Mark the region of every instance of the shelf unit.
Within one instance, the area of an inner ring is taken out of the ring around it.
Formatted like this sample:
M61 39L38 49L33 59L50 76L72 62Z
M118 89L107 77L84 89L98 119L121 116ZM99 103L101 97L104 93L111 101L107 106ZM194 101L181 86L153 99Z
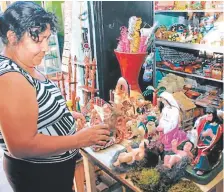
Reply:
M154 43L154 50L155 50L161 46L162 47L166 47L176 49L177 52L185 52L186 49L186 53L201 51L217 53L223 53L224 49L224 46L215 46L206 44L186 43L179 42L175 41L161 40L155 38ZM157 78L157 71L161 72L162 77L165 74L171 73L186 77L196 79L197 82L201 82L210 84L215 85L219 87L223 87L223 80L222 80L206 77L196 73L188 73L180 71L176 71L164 66L164 68L160 66L156 65L158 64L156 60L157 58L155 54L155 56L153 68L154 73L153 74L153 86L156 87L158 82ZM187 13L200 13L198 14L205 12L211 13L216 12L223 12L223 10L154 10L154 23L160 21L155 19L159 19L167 17L168 19L169 17L169 21L163 21L162 19L162 24L159 25L164 25L165 23L170 24L165 26L169 27L173 24L178 24L177 20L181 17L186 19ZM193 117L190 118L184 119L182 122L182 126L185 130L187 126L193 126ZM201 105L196 102L196 100L192 99L192 103L193 102L198 106L202 107L206 107L205 105L201 104ZM176 14L177 16L172 21L171 19L172 13ZM184 115L184 111L183 114L181 115ZM163 15L165 16L160 16Z
M184 13L185 12L190 13L194 12L192 13L208 12L208 13L211 12L211 13L216 12L223 12L223 10L214 10L210 9L212 10L155 10L155 13L164 13L162 12L168 13L168 12L172 13L177 12L178 13L179 12L183 12Z
M177 42L174 41L162 40L155 39L154 42L154 49L159 46L163 46L173 48L179 48L191 50L195 50L202 51L218 53L223 53L224 47L224 46L215 46L203 44L197 44ZM196 74L187 73L173 70L165 68L157 67L156 62L156 57L154 62L153 69L154 73L153 78L153 86L156 87L156 72L157 70L167 72L173 73L196 78L203 79L210 81L218 82L219 83L223 83L223 80L215 79L206 77ZM154 10L154 23L156 22L155 19L155 15L161 13L191 13L210 12L223 12L223 10L214 10L211 9L207 10Z
M43 59L41 64L36 68L41 71L43 74L48 75L56 74L57 72L61 72L61 61L59 47L58 41L57 34L52 34L49 40L49 50L50 51L46 52L44 59Z
M206 77L195 74L186 73L178 71L176 71L164 68L159 67L155 67L159 70L162 71L171 72L172 73L184 75L194 77L208 80L217 82L222 83L223 83L223 80L220 80Z
M204 44L194 44L186 43L176 42L161 40L155 40L155 45L165 46L177 48L191 49L194 50L201 50L214 52L221 53L224 51L224 46L220 46L216 47L217 46L212 46Z

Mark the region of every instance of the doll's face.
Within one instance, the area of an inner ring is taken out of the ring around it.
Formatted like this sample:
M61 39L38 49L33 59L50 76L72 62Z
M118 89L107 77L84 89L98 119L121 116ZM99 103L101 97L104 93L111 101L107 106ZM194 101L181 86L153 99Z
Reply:
M192 147L192 143L188 142L186 142L183 148L183 150L187 152L191 151Z
M208 113L206 117L207 122L208 121L212 121L213 117L213 114L212 113Z

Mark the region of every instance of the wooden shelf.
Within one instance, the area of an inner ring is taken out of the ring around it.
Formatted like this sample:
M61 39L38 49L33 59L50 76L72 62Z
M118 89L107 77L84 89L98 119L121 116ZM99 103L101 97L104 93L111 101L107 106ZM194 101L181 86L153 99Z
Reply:
M98 89L92 89L94 88L83 86L78 87L80 88L84 91L89 93L90 92L94 92L95 93L99 91Z
M179 13L177 12L184 13L187 12L185 13L199 12L213 12L211 13L216 12L223 12L223 10L217 10L213 9L215 10L155 10L155 13L172 13L176 12Z
M180 74L188 76L190 76L194 77L208 80L217 82L222 83L223 83L223 80L213 79L214 78L209 78L195 74L186 73L184 72L176 71L172 70L159 67L156 67L156 69L163 71L172 72L173 73Z
M156 40L155 43L156 45L172 47L179 48L198 50L202 50L214 52L222 53L224 49L224 46L214 46L203 44L193 44L187 43L177 42L162 40Z

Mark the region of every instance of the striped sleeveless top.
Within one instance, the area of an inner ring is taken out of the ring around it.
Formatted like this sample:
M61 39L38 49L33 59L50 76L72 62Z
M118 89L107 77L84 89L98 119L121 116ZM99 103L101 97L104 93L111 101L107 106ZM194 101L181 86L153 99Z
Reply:
M32 77L28 73L15 63L11 60L5 57L0 56L0 76L6 73L11 72L17 72L24 76L31 85L36 91L36 99L38 103L39 111L37 125L37 132L41 134L52 136L61 136L72 135L76 132L75 126L75 122L73 117L66 105L65 99L62 96L60 90L55 83L47 79L45 81L41 81ZM57 155L46 158L38 158L20 159L22 160L35 163L53 163L65 161L73 157L77 154L78 150L74 149ZM10 155L4 140L3 136L0 130L0 145L6 154Z

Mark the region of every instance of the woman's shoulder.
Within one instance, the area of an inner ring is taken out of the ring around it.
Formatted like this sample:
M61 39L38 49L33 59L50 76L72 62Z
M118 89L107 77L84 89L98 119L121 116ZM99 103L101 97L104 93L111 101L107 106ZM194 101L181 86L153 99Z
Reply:
M25 77L28 82L33 86L34 85L34 81L33 78L20 67L14 62L10 59L1 55L0 56L0 78L3 75L7 74L7 77L8 78L13 78L14 76L18 76L17 79L18 77L23 78ZM19 74L14 75L16 74L14 73L15 74L10 74L10 75L7 73L12 73L10 72L15 72Z
M8 72L18 72L20 71L18 65L16 65L13 61L8 58L1 55L0 56L0 75L2 75Z

